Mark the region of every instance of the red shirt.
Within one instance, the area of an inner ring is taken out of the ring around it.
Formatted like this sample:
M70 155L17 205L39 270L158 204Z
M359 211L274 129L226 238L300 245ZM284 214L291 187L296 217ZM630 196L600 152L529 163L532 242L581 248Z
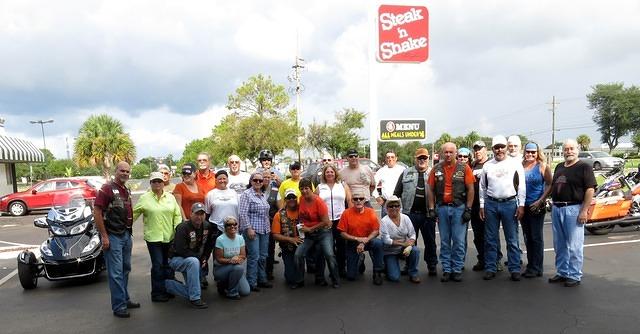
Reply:
M443 203L450 203L454 202L452 185L453 178L453 174L455 171L457 162L453 164L443 164L444 176L444 190ZM475 180L472 170L467 163L465 166L465 172L464 181L465 185L470 185L474 184ZM431 189L435 189L435 168L432 168L428 179L428 183Z
M312 227L322 222L321 221L322 217L327 216L328 218L328 208L324 201L314 194L313 199L310 204L303 196L299 202L299 216L303 224L308 227Z
M196 184L198 191L195 193L191 192L188 188L184 183L180 183L175 186L173 193L181 195L181 206L187 219L190 219L191 215L191 208L193 204L197 202L204 203L206 192Z
M377 215L374 209L366 207L362 213L358 212L357 208L353 207L343 212L337 227L337 229L350 235L356 237L367 237L374 231L379 231L380 227Z
M114 195L113 190L111 185L113 184L119 193L121 198L124 202L125 210L127 214L127 226L132 226L133 222L133 215L131 198L129 189L115 182L108 182L102 186L97 195L94 204L94 206L101 208L104 213L108 209L109 205L114 199Z
M203 191L205 195L211 190L215 188L216 187L216 183L215 174L210 169L207 176L202 175L200 170L198 170L195 174L195 179L196 183L198 186L199 190Z

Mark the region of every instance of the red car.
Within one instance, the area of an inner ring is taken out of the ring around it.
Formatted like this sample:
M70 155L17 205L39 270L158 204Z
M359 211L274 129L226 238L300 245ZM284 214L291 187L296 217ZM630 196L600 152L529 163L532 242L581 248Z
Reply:
M55 206L66 205L73 199L81 197L86 200L94 200L103 182L100 178L83 177L76 178L56 178L42 181L34 185L26 191L6 195L0 198L0 212L7 212L14 216L19 216L24 215L32 210L48 209Z

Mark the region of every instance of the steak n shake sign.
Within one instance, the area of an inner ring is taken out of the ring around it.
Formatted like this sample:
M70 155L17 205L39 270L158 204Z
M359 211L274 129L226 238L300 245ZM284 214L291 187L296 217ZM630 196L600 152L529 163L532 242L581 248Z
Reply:
M422 140L426 139L426 122L423 118L422 120L380 120L380 141L401 141Z
M428 11L426 7L420 6L380 5L378 12L378 50L377 54L379 62L425 62L428 58L429 45L428 34Z

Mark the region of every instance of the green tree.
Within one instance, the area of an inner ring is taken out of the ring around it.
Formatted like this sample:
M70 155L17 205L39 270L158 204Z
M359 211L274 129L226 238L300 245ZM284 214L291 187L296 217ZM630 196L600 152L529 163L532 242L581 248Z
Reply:
M178 167L185 163L195 163L197 156L200 152L206 152L210 154L213 152L214 146L213 140L210 136L205 138L193 140L185 145L182 157L178 163ZM213 156L211 159L211 164L214 165L221 162Z
M74 148L74 159L79 167L95 166L99 168L104 176L109 178L112 167L120 161L126 161L130 163L135 159L136 151L135 146L128 133L125 133L122 123L118 120L106 114L92 115L80 128Z
M452 142L454 139L451 135L445 132L446 133L441 134L441 136L436 140L434 144L435 146L435 150L438 151L440 150L441 145L447 142ZM433 152L431 153L435 153L437 152Z
M141 179L149 176L151 170L148 164L140 163L138 163L133 166L131 170L131 178L136 179Z
M585 134L580 134L582 135L577 136L576 141L580 146L580 150L584 151L588 151L591 143L591 140L589 136Z
M330 126L326 122L319 124L314 122L308 126L306 133L306 142L309 147L315 149L319 154L323 153L328 147L328 135Z
M255 114L259 116L264 116L268 115L275 116L288 106L289 102L289 97L284 86L275 84L269 75L266 79L262 74L258 74L249 78L248 81L242 83L242 85L236 89L235 94L229 95L226 107L227 109L244 116Z
M156 171L158 168L158 164L156 163L156 159L153 157L146 157L139 160L138 164L142 164L147 165L150 171Z
M47 172L50 176L55 177L69 177L74 175L74 172L77 168L75 164L72 160L68 159L63 159L59 160L54 160L48 163L47 168Z
M594 110L593 121L598 125L598 129L601 134L601 140L607 144L610 152L618 145L620 138L639 128L636 121L640 114L640 89L634 85L625 89L623 83L612 83L610 84L599 84L592 88L593 92L587 95L590 109Z
M336 113L335 117L336 121L328 130L327 149L335 157L341 154L345 154L348 149L353 148L358 148L361 140L357 132L364 127L364 120L366 116L364 113L358 111L353 108L344 108L343 110Z

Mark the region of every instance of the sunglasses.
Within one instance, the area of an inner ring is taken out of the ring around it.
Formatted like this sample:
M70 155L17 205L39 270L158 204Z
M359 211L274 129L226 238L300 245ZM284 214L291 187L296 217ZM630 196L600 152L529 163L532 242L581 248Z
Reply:
M332 162L332 159L322 159L322 162Z
M297 200L297 197L293 196L291 197L287 197L284 199L289 200Z
M299 170L302 168L298 167L292 167L294 168L290 168L290 170Z
M351 154L353 155L348 155L348 158L358 158L358 155L356 154Z
M475 146L473 148L474 151L479 151L483 149L485 147Z
M240 164L240 161L229 161L229 164Z
M397 208L400 208L400 205L398 204L390 204L392 205L388 205L387 208L395 208L393 209Z
M417 160L428 160L429 158L429 156L423 156L425 155L417 157Z
M351 199L356 202L363 201L366 199L363 197L355 197Z
M459 155L456 157L461 158L469 158L469 156L467 155Z
M224 224L225 227L237 227L238 224L236 223L233 223L229 224Z
M264 180L262 179L253 179L252 182L259 183L263 183Z
M165 182L163 180L155 179L153 180L149 181L152 183L161 183Z
M538 152L536 151L525 151L525 154L535 154Z
M506 148L506 145L498 144L500 145L497 145L493 146L494 151L495 150L504 149Z

